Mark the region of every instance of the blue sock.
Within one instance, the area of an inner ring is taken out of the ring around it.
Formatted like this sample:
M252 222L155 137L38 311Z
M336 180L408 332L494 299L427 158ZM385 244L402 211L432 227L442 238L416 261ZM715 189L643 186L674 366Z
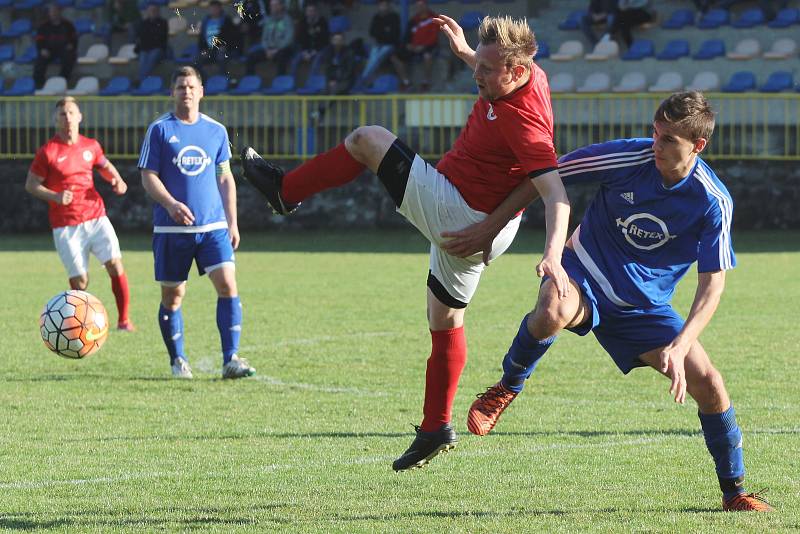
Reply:
M238 296L227 298L218 297L216 317L217 324L220 334L223 357L223 363L228 363L233 355L238 352L241 331L242 315L242 309L240 300Z
M186 359L184 352L183 325L181 307L174 311L169 310L160 305L158 321L162 336L170 357L170 363L173 364L176 358L180 357Z
M529 332L527 326L527 314L521 322L519 330L503 361L504 374L501 380L503 387L518 394L523 389L524 383L534 370L539 360L555 340L556 335L544 340L535 339Z
M707 447L715 462L720 485L724 498L729 498L745 491L743 485L745 470L743 461L742 438L742 433L737 423L733 406L731 405L728 410L719 414L703 414L698 412Z

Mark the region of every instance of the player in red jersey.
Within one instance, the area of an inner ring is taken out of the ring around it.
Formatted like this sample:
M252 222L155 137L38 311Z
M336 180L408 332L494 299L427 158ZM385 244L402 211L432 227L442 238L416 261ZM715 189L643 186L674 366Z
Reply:
M118 239L106 214L103 199L94 187L93 170L96 166L103 179L110 183L114 194L121 195L127 191L127 185L115 167L105 156L98 141L79 135L79 127L82 117L77 101L72 97L65 97L56 103L55 119L57 134L38 150L28 173L25 186L26 192L49 204L49 218L57 251L67 271L71 288L85 290L88 285L88 261L90 251L103 263L110 277L119 314L118 329L132 332L135 328L128 315L129 301L128 281L123 267Z
M472 68L480 95L460 135L435 169L394 135L380 126L357 127L340 145L284 175L281 169L265 161L249 146L242 154L245 176L265 196L275 212L288 215L303 200L320 191L352 181L367 168L376 173L395 202L398 211L431 242L430 265L427 287L428 318L433 347L427 366L423 420L409 449L392 464L396 471L424 466L434 456L455 446L457 439L450 422L452 405L467 353L463 324L465 309L476 289L484 264L506 251L519 228L519 213L539 192L545 204L547 235L543 258L537 267L537 275L552 277L562 297L568 293L568 278L561 265L561 252L566 239L569 204L557 170L549 87L544 73L533 61L537 48L535 37L525 21L502 17L487 17L481 22L477 51L470 48L459 25L449 17L439 16L434 19L449 40L452 51ZM477 253L463 257L466 247Z

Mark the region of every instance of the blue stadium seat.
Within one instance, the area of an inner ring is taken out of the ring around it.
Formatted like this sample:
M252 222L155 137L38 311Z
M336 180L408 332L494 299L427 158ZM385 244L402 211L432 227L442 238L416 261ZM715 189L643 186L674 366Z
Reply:
M30 64L34 62L37 56L37 52L36 45L32 44L27 47L23 53L15 58L14 62L18 64Z
M105 38L110 40L112 29L111 23L107 22L98 25L95 23L93 34L98 37Z
M621 56L621 59L626 61L637 60L641 60L647 57L653 57L655 53L654 41L647 39L635 39L626 53Z
M4 38L14 39L32 32L32 24L30 19L24 18L14 20L6 31L1 36Z
M537 41L538 49L536 55L536 59L544 59L549 58L550 54L550 50L549 46L547 42L542 40Z
M661 26L664 29L676 29L674 30L682 29L686 26L690 26L694 24L694 11L690 9L678 9L671 14L670 18L663 22Z
M0 8L9 8L12 6L13 2L13 0L0 0Z
M760 92L770 93L774 93L792 89L794 83L792 73L787 71L777 71L770 74L765 84L758 88Z
M756 78L754 73L749 71L741 71L733 73L728 83L722 86L722 91L725 92L739 93L753 91L756 87Z
M158 76L148 76L141 81L139 86L130 92L131 95L138 96L152 96L162 94L164 90L163 80Z
M33 95L35 91L35 84L32 77L23 77L15 79L13 85L3 93L3 96L24 96Z
M732 27L737 28L751 28L765 23L765 17L763 11L759 8L751 8L742 12L742 14L735 20L731 24Z
M39 8L44 4L43 0L17 0L13 6L15 10L31 10Z
M718 57L724 57L726 52L725 43L720 39L709 39L700 44L700 49L693 55L693 59L698 60L709 60Z
M178 56L174 58L174 62L178 64L194 64L196 61L199 54L199 47L197 43L193 42L184 48L182 52Z
M697 25L698 28L703 29L716 29L729 23L730 16L728 10L716 8L710 10L705 14L701 18Z
M778 12L775 19L768 23L768 26L772 28L785 28L800 23L800 9L794 8L784 8Z
M247 75L242 77L237 87L229 91L228 94L233 95L247 95L260 93L262 84L262 79L256 75Z
M304 86L297 89L296 93L299 95L316 95L324 92L326 85L326 78L322 75L312 75L308 77Z
M14 58L14 45L0 45L0 63L8 61L12 61Z
M132 84L130 79L126 76L114 76L108 83L99 93L100 96L116 96L129 93Z
M295 88L295 81L294 76L288 75L278 75L273 78L271 86L265 88L261 93L265 95L284 95L292 92Z
M73 0L57 0L56 2L59 7L64 8L70 8L74 6L75 1Z
M558 28L561 30L575 30L580 29L581 20L586 14L587 16L587 11L583 9L573 11L569 14L565 20L558 24Z
M680 58L689 56L689 44L687 40L683 39L676 39L668 42L660 53L656 55L656 59L661 60L675 60Z
M462 4L477 4L482 2L482 0L460 0Z
M351 21L347 16L343 15L338 15L330 18L329 23L329 29L330 33L344 33L351 29Z
M228 89L229 82L227 77L223 75L214 75L205 80L204 85L204 95L209 96L219 95L225 93Z
M399 89L399 80L396 75L388 74L383 74L385 75L378 76L369 87L364 90L364 94L372 94L379 95L392 93L396 93Z
M93 19L89 18L79 18L72 21L79 36L82 35L92 33L94 30L94 23Z
M105 0L78 0L75 6L76 10L93 10L97 8L103 7L105 4Z
M485 16L482 12L478 11L468 11L463 13L458 22L461 27L466 31L473 30L477 29Z

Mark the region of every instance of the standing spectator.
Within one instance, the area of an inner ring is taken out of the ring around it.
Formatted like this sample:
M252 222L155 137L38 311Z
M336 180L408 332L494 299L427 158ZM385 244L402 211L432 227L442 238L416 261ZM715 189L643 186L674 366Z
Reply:
M47 66L51 61L60 61L61 66L60 75L69 81L77 56L78 37L74 25L69 21L61 17L61 8L54 3L48 6L48 20L38 28L35 39L37 50L37 57L34 68L34 79L37 88L41 88L44 84Z
M305 17L298 23L296 40L300 48L293 58L289 72L294 76L300 63L311 63L310 74L318 74L321 53L330 42L328 23L327 19L319 14L318 7L313 3L306 3L305 8Z
M433 57L438 45L439 27L433 20L438 15L428 7L426 0L417 0L415 4L416 11L413 17L409 20L404 47L400 48L391 58L400 78L404 89L408 89L411 85L406 62L422 60L424 70L421 88L424 92L430 89L432 77Z
M98 141L80 135L79 130L82 117L78 104L74 97L64 97L56 103L55 113L56 135L37 151L25 183L25 190L36 198L47 202L49 207L49 219L57 252L68 274L70 289L86 290L89 282L88 263L90 251L103 264L109 275L118 310L118 330L133 331L134 327L128 316L129 302L129 286L122 262L118 238L106 214L103 200L94 186L93 170L97 168L101 177L110 184L115 195L124 195L127 185L113 164L106 158Z
M264 0L242 0L237 6L238 13L241 19L240 30L248 48L259 43L261 35L263 19L267 12L267 9Z
M599 39L595 33L593 26L598 26L602 25L605 29L604 34L608 34L613 24L614 18L617 8L617 0L591 0L589 3L588 12L581 18L581 29L589 42L593 47L598 43Z
M618 0L617 12L613 19L610 31L612 35L617 32L619 32L626 46L629 48L633 41L632 34L632 29L637 26L653 21L653 15L648 9L649 0Z
M250 52L247 58L246 70L247 74L255 74L256 65L265 60L277 64L278 74L284 74L292 52L294 36L294 22L286 11L283 0L270 0L270 15L264 18L261 42L261 48Z
M369 33L375 42L369 53L368 59L358 82L358 86L365 86L370 82L375 72L394 51L400 43L401 37L401 23L399 14L391 8L390 0L379 0L378 5L378 10L371 20Z
M232 55L238 55L240 48L240 36L230 17L224 12L220 0L212 0L209 4L209 13L201 23L198 42L198 48L200 52L199 61L199 66L215 63L217 65L219 74L227 74L227 59Z
M139 62L139 82L150 75L158 64L165 58L168 44L168 22L161 16L159 6L154 3L148 3L144 18L139 25L136 46Z

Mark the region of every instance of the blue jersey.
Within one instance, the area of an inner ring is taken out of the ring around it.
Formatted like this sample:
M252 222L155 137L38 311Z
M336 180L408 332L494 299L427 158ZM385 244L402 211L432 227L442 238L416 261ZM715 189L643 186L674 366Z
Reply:
M646 307L668 303L678 282L686 273L693 262L698 261L698 272L712 272L734 268L736 262L731 242L732 200L726 188L707 164L698 157L695 166L683 180L671 187L666 187L655 165L652 138L618 140L589 146L567 154L559 160L560 175L566 185L591 181L600 181L600 189L588 208L580 225L573 235L573 246L580 261L607 298L619 306Z
M218 187L215 166L230 160L231 154L227 131L223 125L201 113L198 120L192 124L183 123L171 112L160 117L149 126L142 146L138 167L156 172L169 193L177 200L187 205L195 217L194 225L188 226L178 225L161 205L154 204L154 233L192 233L227 228L227 223Z

